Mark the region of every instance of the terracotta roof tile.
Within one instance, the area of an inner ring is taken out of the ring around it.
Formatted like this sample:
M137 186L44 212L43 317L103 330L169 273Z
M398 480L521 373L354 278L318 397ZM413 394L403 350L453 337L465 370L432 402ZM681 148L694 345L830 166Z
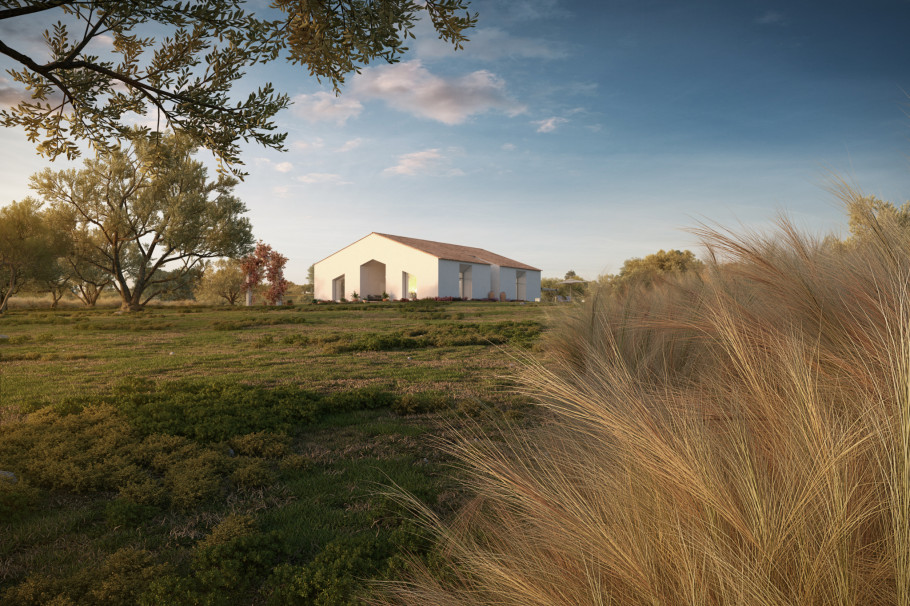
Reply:
M378 235L421 251L441 259L470 263L478 263L526 270L541 271L537 268L496 254L483 249L419 239L374 232Z

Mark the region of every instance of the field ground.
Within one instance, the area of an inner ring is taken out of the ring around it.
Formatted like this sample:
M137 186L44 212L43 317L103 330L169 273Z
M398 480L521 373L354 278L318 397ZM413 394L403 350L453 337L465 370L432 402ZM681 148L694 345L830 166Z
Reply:
M432 546L385 490L395 484L446 515L463 503L453 470L434 442L467 423L488 424L499 417L528 422L530 407L509 390L508 375L515 370L514 349L535 353L552 308L530 304L421 302L408 304L311 305L286 308L153 307L137 314L119 314L110 309L12 310L0 319L0 469L16 473L18 483L0 482L0 602L7 604L69 603L349 604L370 587L368 581L394 576L410 554L438 567Z

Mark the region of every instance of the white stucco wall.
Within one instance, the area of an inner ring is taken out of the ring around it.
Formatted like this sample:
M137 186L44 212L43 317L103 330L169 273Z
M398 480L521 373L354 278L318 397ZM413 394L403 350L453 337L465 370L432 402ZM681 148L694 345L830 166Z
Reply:
M459 297L459 274L460 262L445 260L438 260L438 282L439 292L438 296L447 297L445 296L455 297Z
M499 298L499 292L505 292L505 296L506 300L514 300L516 297L516 269L508 267L500 267L500 279L499 290L497 293L496 297Z
M460 297L459 280L459 274L463 266L470 266L471 290L470 299L482 299L487 297L491 287L491 269L489 265L446 260L439 260L439 297Z
M523 299L529 301L534 301L541 297L541 275L540 271L528 270L520 270L508 267L501 267L499 271L500 280L497 295L497 299L500 292L506 292L506 300L513 300L518 299L517 286L517 273L523 271L525 276L525 295Z
M527 279L527 301L534 301L541 298L541 272L528 270L526 273Z
M488 297L491 290L491 265L474 264L472 267L472 280L473 284L472 295L471 299L484 299Z
M438 276L438 258L375 234L370 234L314 265L314 298L322 300L333 300L332 281L343 273L345 277L345 297L349 299L354 291L364 297L369 294L381 294L381 282L374 271L363 271L361 266L371 261L376 261L385 264L385 290L391 298L398 299L408 295L402 292L402 271L417 276L417 298L437 296ZM457 271L455 278L457 290Z
M501 268L497 265L490 265L491 281L491 285L490 289L492 292L491 298L498 300L499 299L500 287L499 289L500 281L500 274Z

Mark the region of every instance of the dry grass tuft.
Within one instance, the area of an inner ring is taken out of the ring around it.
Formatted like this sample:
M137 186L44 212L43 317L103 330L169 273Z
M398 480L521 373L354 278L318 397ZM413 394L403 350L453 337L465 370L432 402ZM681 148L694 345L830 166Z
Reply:
M867 238L850 244L807 238L782 219L775 235L734 236L705 226L697 230L714 258L702 276L667 281L650 289L600 296L578 311L552 339L553 365L527 365L524 390L538 400L553 420L531 433L514 431L502 442L473 436L450 446L470 471L476 500L452 523L416 507L442 543L446 564L435 570L417 569L407 581L387 587L387 603L421 605L671 605L910 604L910 240L906 230L868 216Z

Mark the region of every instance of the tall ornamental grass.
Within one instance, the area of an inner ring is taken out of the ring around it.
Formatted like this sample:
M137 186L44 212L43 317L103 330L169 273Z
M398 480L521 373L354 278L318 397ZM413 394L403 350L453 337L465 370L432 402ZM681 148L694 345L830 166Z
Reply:
M468 469L475 498L456 520L441 521L425 509L420 513L440 539L444 563L416 570L406 581L386 588L388 603L416 605L757 605L910 604L910 230L862 208L860 197L844 192L865 225L862 236L846 243L804 235L783 219L776 233L736 235L706 227L697 230L710 256L704 272L677 276L648 287L601 293L579 308L551 339L549 361L527 365L523 389L544 407L547 421L534 431L511 431L503 441L473 436L449 446Z

